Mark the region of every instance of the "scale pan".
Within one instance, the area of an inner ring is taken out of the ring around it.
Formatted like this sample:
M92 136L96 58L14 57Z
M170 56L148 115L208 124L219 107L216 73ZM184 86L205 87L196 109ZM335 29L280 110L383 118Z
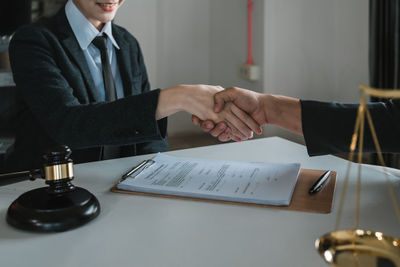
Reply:
M316 240L315 244L316 248L321 256L325 261L333 266L342 267L400 267L400 240L383 234L379 232L370 231L357 229L358 230L341 230L328 233Z

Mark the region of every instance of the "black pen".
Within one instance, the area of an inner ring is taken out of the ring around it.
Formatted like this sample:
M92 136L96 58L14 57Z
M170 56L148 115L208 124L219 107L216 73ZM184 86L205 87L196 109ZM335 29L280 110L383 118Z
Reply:
M310 189L309 192L310 195L314 194L318 192L322 189L324 185L329 179L331 172L332 171L326 171L313 185Z

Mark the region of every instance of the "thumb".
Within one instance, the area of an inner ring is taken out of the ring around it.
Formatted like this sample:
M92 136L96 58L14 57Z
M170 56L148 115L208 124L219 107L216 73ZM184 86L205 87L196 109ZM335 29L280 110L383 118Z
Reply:
M217 114L218 113L224 108L225 103L234 101L234 95L232 94L230 89L226 89L228 90L221 91L215 94L214 97L214 110Z

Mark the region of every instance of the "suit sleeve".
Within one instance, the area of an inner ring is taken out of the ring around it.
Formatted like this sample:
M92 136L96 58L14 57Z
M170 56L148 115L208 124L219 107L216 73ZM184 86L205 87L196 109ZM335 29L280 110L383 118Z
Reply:
M160 119L162 120L157 121L158 127L160 134L163 138L159 140L155 140L148 142L137 144L137 154L146 154L158 152L169 151L169 145L166 140L167 132L167 118ZM147 73L142 52L139 44L135 38L135 42L137 46L138 56L138 63L140 70L142 79L141 83L142 93L150 92L150 84Z
M334 154L348 152L355 125L358 107L358 104L346 104L334 102L325 102L301 100L302 114L302 122L303 132L308 152L311 156L327 154ZM371 114L374 126L383 152L400 152L400 142L397 140L400 135L400 105L398 101L390 100L386 102L368 103L368 108ZM376 151L369 126L367 121L365 121L364 147L363 151L368 152L372 152Z
M10 58L15 82L17 86L19 96L33 114L46 134L58 144L67 144L73 149L89 148L104 145L117 145L141 143L164 139L165 135L160 129L158 122L154 119L160 90L146 91L138 95L133 95L108 103L101 102L95 103L85 103L78 100L77 91L72 88L65 75L65 69L75 69L65 65L76 64L70 60L62 45L52 34L41 28L30 26L18 31L13 38L10 47ZM75 75L80 76L79 71Z

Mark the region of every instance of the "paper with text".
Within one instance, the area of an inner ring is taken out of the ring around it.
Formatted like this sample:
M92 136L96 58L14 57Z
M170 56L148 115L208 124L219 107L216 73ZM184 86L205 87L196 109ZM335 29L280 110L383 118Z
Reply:
M260 204L279 205L289 205L296 184L300 169L300 164L296 163L287 164L279 163L250 163L231 161L176 157L158 153L153 159L154 163L140 170L118 184L117 188L123 190L159 194L211 199Z

